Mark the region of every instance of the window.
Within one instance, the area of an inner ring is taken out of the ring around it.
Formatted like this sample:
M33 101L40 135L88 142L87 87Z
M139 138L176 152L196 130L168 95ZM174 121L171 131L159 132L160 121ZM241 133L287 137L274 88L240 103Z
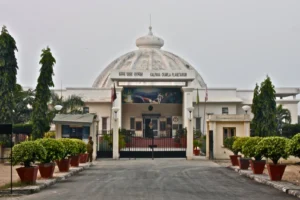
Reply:
M107 132L107 119L109 118L105 117L102 117L102 134L106 134Z
M196 120L196 129L197 131L201 131L201 117L197 117L195 118Z
M222 107L222 114L229 114L228 109L228 107Z
M135 130L135 119L136 118L132 117L130 119L130 130Z
M224 145L224 141L227 137L231 137L236 136L236 128L229 128L225 127L227 128L223 128L223 143Z
M136 129L137 131L141 131L142 129L142 122L141 121L137 121L136 124Z

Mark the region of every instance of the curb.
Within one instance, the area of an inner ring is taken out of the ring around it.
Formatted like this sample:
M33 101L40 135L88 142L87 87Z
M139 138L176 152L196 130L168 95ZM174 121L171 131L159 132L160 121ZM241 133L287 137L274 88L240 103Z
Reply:
M289 182L283 181L271 181L268 175L264 174L253 174L251 170L242 170L240 169L236 166L228 166L228 168L233 170L239 173L239 174L247 177L254 180L255 181L260 183L263 184L274 187L274 188L279 190L290 195L300 198L300 186L295 185Z
M52 179L44 179L38 180L36 181L36 185L31 186L19 187L14 187L13 190L13 194L11 195L10 192L11 192L10 189L0 190L0 197L5 196L11 196L28 194L36 193L42 190L43 189L48 187L56 183L64 180L76 174L77 174L87 168L91 167L93 165L90 163L86 163L88 164L80 164L80 166L78 167L70 167L70 168L69 172L63 173L57 173L57 177L56 177Z

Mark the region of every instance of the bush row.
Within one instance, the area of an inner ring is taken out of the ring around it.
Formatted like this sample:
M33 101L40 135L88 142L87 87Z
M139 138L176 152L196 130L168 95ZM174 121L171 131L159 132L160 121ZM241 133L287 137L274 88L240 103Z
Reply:
M70 139L66 138L58 139L46 138L42 138L44 139L40 139L33 141L25 141L21 143L14 146L12 150L12 157L13 165L22 164L26 167L29 167L33 163L37 162L44 163L49 163L66 158L69 156L73 156L85 153L87 150L87 145L82 140L76 139Z
M266 158L271 159L274 164L277 164L280 158L286 159L290 156L300 157L300 132L290 139L283 137L274 136L272 137L234 137L226 138L224 142L224 146L230 150L236 155L239 153L243 154L245 158L253 158L256 160L261 160L262 158Z

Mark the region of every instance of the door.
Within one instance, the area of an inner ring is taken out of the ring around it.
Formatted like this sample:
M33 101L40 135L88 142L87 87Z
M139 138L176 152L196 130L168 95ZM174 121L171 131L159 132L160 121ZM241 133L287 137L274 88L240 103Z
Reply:
M144 118L144 137L148 138L152 138L152 136L157 137L159 136L159 122L158 118Z
M156 118L152 119L152 124L153 128L152 126L153 131L153 135L154 137L158 137L159 135L158 131L159 133L159 125L157 117L156 119L154 119Z

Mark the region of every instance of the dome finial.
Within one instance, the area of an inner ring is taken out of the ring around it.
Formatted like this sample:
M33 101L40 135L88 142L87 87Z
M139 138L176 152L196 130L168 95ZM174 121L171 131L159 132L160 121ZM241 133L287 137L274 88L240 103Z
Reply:
M148 35L153 35L152 31L151 20L151 13L150 15L150 22L149 31Z

